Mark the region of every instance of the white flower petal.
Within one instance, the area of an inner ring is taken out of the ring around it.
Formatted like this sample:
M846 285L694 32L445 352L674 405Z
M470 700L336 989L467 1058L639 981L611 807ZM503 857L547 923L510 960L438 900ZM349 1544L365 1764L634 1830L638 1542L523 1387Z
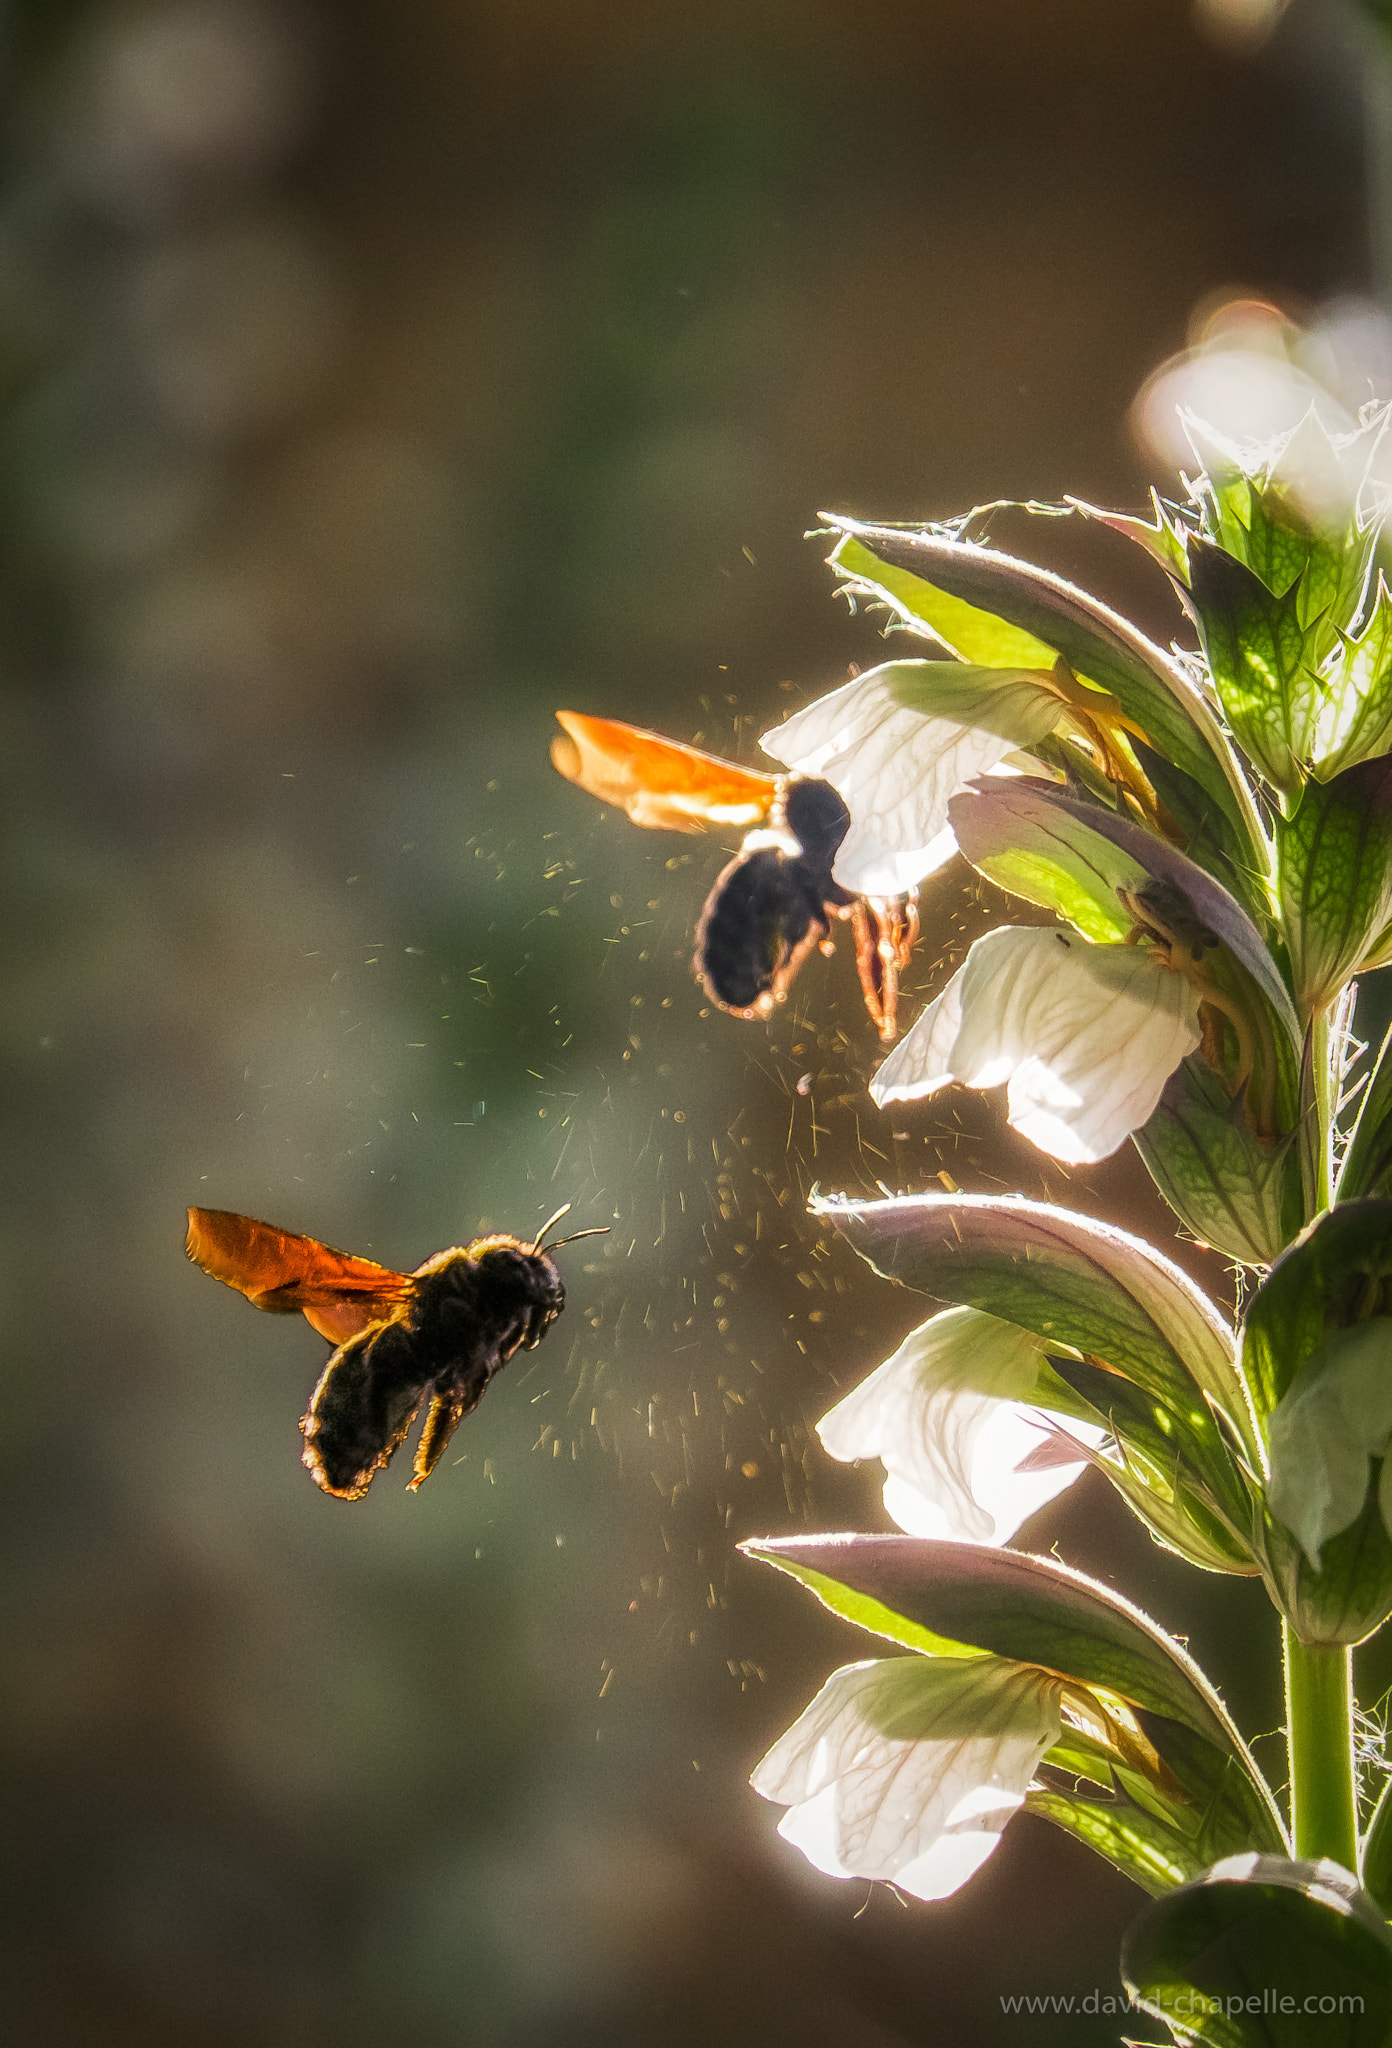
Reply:
M973 944L966 962L878 1071L869 1090L877 1103L928 1096L954 1080L982 1089L1008 1082L1009 1122L1040 1148L1068 1163L1096 1161L1109 1155L1152 1114L1169 1074L1200 1042L1196 995L1184 978L1164 968L1146 948L1088 942L1047 929L1002 927Z
M946 863L955 849L947 818L947 801L968 779L987 772L1023 745L1039 742L1062 714L1063 706L1029 671L979 671L957 663L897 662L871 670L805 708L760 740L765 753L797 772L831 781L852 813L852 827L834 862L833 875L844 887L868 895L898 894ZM930 707L935 694L951 705L940 713Z
M894 851L854 819L834 857L834 878L847 890L874 898L902 895L947 864L957 851L957 840L951 828L946 825L927 845L906 851Z
M761 1795L790 1807L778 1831L828 1875L888 1879L924 1899L948 1896L989 1856L1011 1814L1019 1807L1038 1763L1060 1736L1059 1681L1034 1669L997 1659L931 1659L912 1656L851 1665L834 1673L804 1713L762 1760L750 1781Z
M1061 1458L1036 1470L1021 1469L1050 1435L1044 1350L1036 1338L997 1317L967 1307L949 1309L911 1333L895 1353L821 1420L817 1428L827 1451L839 1460L879 1457L886 1468L884 1503L893 1520L909 1534L1003 1544L1026 1519L1062 1491L1083 1471L1085 1460ZM1089 1448L1103 1441L1105 1429L1081 1419L1068 1421L1069 1434Z

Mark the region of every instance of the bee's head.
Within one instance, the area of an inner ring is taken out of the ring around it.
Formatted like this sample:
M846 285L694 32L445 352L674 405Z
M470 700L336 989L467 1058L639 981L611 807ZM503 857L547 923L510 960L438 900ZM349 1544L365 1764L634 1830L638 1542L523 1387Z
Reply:
M528 1330L523 1344L533 1347L565 1305L565 1291L558 1268L548 1253L523 1245L510 1236L485 1239L471 1248L479 1288L500 1306L527 1316Z
M788 828L799 842L805 855L817 866L829 866L851 823L849 811L836 789L828 782L817 778L795 777L789 782L784 807L784 815Z

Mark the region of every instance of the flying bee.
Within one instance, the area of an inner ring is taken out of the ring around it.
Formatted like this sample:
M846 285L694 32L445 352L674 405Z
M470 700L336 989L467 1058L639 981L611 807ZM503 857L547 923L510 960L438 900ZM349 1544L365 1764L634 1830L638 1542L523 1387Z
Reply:
M774 775L751 770L626 723L561 710L556 715L565 732L552 740L552 762L563 776L624 812L638 825L693 833L744 830L739 850L718 876L698 919L692 968L698 981L715 1005L743 1019L764 1018L781 1002L812 949L831 953L831 921L850 921L862 991L869 1015L886 1042L896 1036L899 981L919 931L916 892L876 898L856 894L834 881L831 864L851 824L850 812L831 782L797 773Z
M312 1328L335 1346L299 1426L305 1440L302 1460L321 1489L341 1499L358 1500L400 1447L422 1403L428 1403L409 1488L414 1491L432 1473L462 1418L475 1408L493 1377L519 1348L534 1348L564 1306L564 1289L552 1256L541 1247L547 1231L568 1212L569 1204L554 1214L529 1246L504 1233L444 1249L407 1275L236 1213L190 1207L185 1255L203 1271L237 1289L258 1308L276 1313L302 1312ZM587 1229L560 1243L604 1232Z

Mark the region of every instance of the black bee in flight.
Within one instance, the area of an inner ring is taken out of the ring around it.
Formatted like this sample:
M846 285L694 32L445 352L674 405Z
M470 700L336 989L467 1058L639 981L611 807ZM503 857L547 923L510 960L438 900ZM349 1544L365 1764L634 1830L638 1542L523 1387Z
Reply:
M886 1042L896 1036L898 988L919 929L915 895L875 899L854 894L835 882L831 866L852 819L833 785L817 777L756 772L626 723L564 711L555 714L565 731L552 741L551 755L558 772L643 826L693 832L744 830L739 851L715 880L698 922L692 968L699 982L716 1005L741 1018L767 1017L785 995L812 949L832 952L831 921L850 920L862 990L869 1015Z
M335 1345L301 1423L304 1463L325 1493L358 1500L401 1445L422 1402L428 1405L409 1488L417 1489L436 1466L460 1421L476 1407L492 1378L519 1348L534 1348L564 1306L564 1288L551 1255L540 1248L546 1231L568 1212L565 1205L529 1245L502 1233L440 1251L408 1275L338 1251L320 1242L229 1211L189 1208L185 1253L201 1270L239 1290L259 1309L280 1313L303 1312L311 1327ZM602 1232L584 1231L561 1243Z

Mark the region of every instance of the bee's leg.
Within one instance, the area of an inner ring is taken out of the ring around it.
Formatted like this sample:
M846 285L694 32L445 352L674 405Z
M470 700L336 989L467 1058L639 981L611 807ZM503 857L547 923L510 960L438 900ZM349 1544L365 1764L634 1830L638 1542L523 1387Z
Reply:
M461 1344L454 1362L438 1374L428 1390L431 1396L423 1429L415 1454L410 1490L415 1491L435 1468L461 1421L477 1407L493 1376L520 1346L529 1328L525 1313L513 1316L501 1326L475 1328L471 1340Z
M879 920L867 899L858 899L852 909L851 917L857 969L866 1010L884 1040L894 1035L893 1023L887 1024L886 987L886 961L881 952Z
M903 896L881 899L858 899L851 910L858 972L867 1010L885 1043L893 1040L897 1033L897 1007L900 975L908 963L920 928L916 891Z
M564 1296L562 1292L559 1302L549 1299L535 1302L529 1308L526 1333L522 1341L522 1348L535 1349L564 1306Z
M913 889L881 906L881 913L890 927L880 944L889 946L892 978L886 1003L887 1032L882 1029L882 1035L891 1040L897 1032L897 1006L900 978L909 965L914 946L920 934L920 922L917 890Z
M456 1387L435 1395L429 1405L421 1437L417 1445L409 1490L417 1490L439 1461L463 1417L475 1406L483 1390L481 1385L471 1399Z

